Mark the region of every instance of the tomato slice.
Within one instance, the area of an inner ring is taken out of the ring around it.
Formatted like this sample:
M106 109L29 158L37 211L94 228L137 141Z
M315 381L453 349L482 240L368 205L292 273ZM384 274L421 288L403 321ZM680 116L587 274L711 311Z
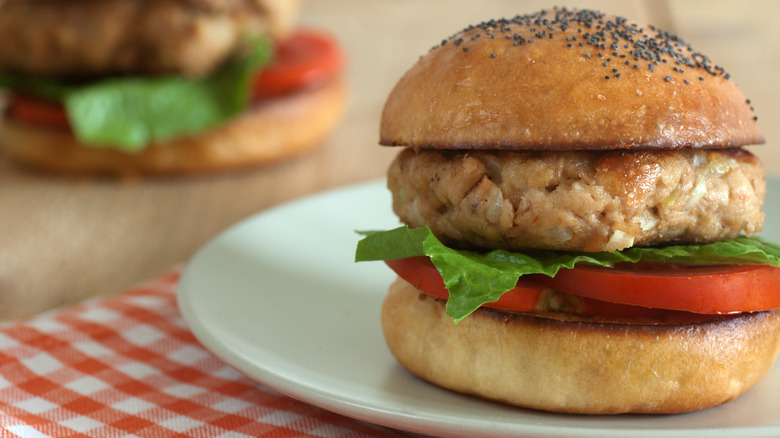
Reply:
M342 70L344 62L344 57L336 40L327 34L322 32L311 30L299 30L277 46L274 58L260 73L255 81L253 99L281 95L308 86L314 85L332 78Z
M442 278L437 269L427 257L413 257L397 260L389 260L384 262L401 277L425 293L443 299L449 299L449 293L445 286ZM521 278L516 287L510 291L502 295L498 301L483 305L488 307L525 312L535 311L543 292L548 288L532 281L525 281Z
M554 278L538 275L532 276L535 281L558 290L598 300L644 307L678 310L704 314L720 314L780 309L780 268L768 266L715 266L691 267L659 263L650 265L646 264L625 265L612 268L586 267L578 266L572 269L561 269Z
M66 112L63 106L56 102L47 101L40 98L15 93L10 96L8 110L11 117L19 121L35 125L46 126L56 128L67 128L70 126Z
M557 291L540 283L532 276L522 276L515 288L502 295L498 301L484 304L484 307L520 312L561 311L578 314L617 318L647 319L670 322L696 322L698 317L690 313L613 303ZM398 260L389 260L384 262L401 277L426 294L443 299L449 299L449 293L446 289L442 278L437 270L427 257L414 257Z

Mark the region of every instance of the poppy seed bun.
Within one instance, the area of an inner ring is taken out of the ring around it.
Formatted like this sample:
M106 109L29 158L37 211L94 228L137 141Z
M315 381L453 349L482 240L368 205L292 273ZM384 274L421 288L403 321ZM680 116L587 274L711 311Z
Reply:
M470 27L444 41L420 59L401 79L390 94L383 111L380 130L380 144L423 148L525 150L530 149L561 150L656 148L719 148L764 143L749 102L727 74L678 38L649 26L641 27L622 18L589 11L555 9L540 14L491 21Z
M680 413L703 409L732 400L754 385L769 371L780 349L780 311L749 313L715 318L708 322L692 324L615 324L607 320L597 321L535 316L480 309L456 325L445 313L444 302L421 293L409 283L399 279L392 285L382 308L382 326L389 349L403 366L419 377L446 388L517 406L563 413L599 414L634 413Z
M0 117L0 151L22 165L69 174L98 174L122 176L134 176L144 174L186 174L235 169L259 165L295 156L319 146L340 120L346 104L345 86L341 80L334 80L318 88L304 90L278 98L264 100L230 121L199 134L177 138L164 144L151 145L138 153L132 154L106 148L84 147L67 129L47 129L23 124L5 117Z

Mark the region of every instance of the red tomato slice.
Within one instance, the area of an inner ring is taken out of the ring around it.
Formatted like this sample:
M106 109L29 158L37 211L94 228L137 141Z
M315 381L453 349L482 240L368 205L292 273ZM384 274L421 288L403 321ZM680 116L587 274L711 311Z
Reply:
M402 278L412 284L420 290L430 295L447 300L450 294L445 287L443 280L437 269L427 257L413 257L399 260L389 260L385 263ZM485 307L490 307L524 312L535 311L540 298L546 287L530 281L525 281L520 280L516 287L503 295L498 301L485 304Z
M566 302L565 307L570 308L572 313L608 317L633 318L643 318L671 322L697 322L700 318L690 313L612 303L561 292L556 292L538 282L531 276L523 276L515 288L502 295L498 301L484 304L484 307L521 312L531 312L551 310L558 306L545 301L552 299ZM427 257L415 257L397 260L389 260L384 262L402 278L424 293L443 299L449 299L449 294L439 273Z
M261 72L255 81L253 98L276 96L325 81L333 77L343 69L344 57L336 40L327 34L312 30L299 30L289 38L281 42L277 47L274 58Z
M10 97L8 110L11 117L20 122L57 128L69 128L69 121L63 106L59 103L46 101L42 99L14 93Z
M677 310L706 314L719 314L778 309L780 305L780 268L767 266L721 266L687 267L662 263L653 265L642 264L622 266L614 268L580 267L560 270L554 278L538 275L533 276L534 280L558 290L603 301L654 308Z

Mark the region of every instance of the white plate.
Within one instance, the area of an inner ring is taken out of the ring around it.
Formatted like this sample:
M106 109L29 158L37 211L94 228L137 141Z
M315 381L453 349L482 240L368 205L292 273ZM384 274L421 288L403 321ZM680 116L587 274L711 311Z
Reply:
M385 346L378 319L381 302L394 275L381 263L353 263L357 229L379 229L397 226L383 182L372 182L308 197L259 214L228 230L199 251L186 267L179 288L179 306L196 337L217 356L255 380L292 397L350 417L398 429L430 435L455 436L548 436L603 437L644 436L685 437L780 436L780 364L776 365L762 382L732 403L694 413L663 416L580 416L551 414L509 407L450 392L415 378L398 365ZM780 218L777 195L768 201L768 217ZM766 235L780 242L780 229L768 220ZM772 179L769 193L780 193L780 180Z

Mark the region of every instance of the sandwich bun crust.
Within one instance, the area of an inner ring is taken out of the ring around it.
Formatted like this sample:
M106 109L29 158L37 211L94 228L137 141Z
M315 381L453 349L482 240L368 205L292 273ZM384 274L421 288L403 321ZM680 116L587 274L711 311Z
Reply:
M531 315L480 309L456 324L445 313L444 302L421 293L410 283L398 278L391 286L382 308L382 326L388 347L400 363L415 375L445 388L517 406L554 412L590 414L643 413L661 414L690 412L714 406L731 400L748 390L768 372L780 351L780 310L714 317L709 321L686 324L647 323L592 319L559 313Z
M618 17L585 10L552 9L538 14L491 21L472 26L447 39L424 56L402 77L390 94L383 111L380 129L380 144L409 146L415 148L524 150L531 149L560 150L660 148L709 148L734 147L765 142L749 102L726 72L676 37L649 26L640 26Z
M129 177L148 174L189 174L230 170L266 164L299 155L319 146L341 119L346 103L346 88L342 80L333 80L317 88L302 90L279 98L267 99L250 107L242 114L232 120L199 134L174 139L163 144L153 144L138 153L127 153L108 148L86 147L77 140L69 130L44 128L23 124L5 117L0 117L0 151L16 162L29 167L73 175L98 174Z

